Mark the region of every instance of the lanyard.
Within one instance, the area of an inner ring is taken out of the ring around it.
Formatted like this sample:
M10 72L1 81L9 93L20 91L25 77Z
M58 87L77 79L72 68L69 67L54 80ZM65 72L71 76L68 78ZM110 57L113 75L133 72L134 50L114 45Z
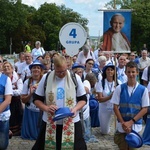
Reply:
M134 92L136 85L135 85L132 90L131 95L132 96Z
M110 94L112 92L113 82L110 84L109 83L107 80L107 84Z
M131 93L130 98L133 95L136 87L136 83L132 90L130 90L128 89L128 92ZM129 87L128 87L129 88ZM130 89L131 89L131 88Z

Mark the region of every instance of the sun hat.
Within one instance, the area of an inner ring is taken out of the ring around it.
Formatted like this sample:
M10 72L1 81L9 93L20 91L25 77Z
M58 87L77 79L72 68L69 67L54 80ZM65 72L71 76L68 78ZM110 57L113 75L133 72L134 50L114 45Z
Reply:
M85 67L77 63L75 63L72 65L72 69L79 68L80 68L84 69Z
M105 72L106 72L107 68L111 67L112 68L114 69L115 67L116 66L111 63L109 63L105 66L104 67L102 71Z
M74 114L73 112L72 114L69 107L62 107L58 109L55 111L55 118L54 116L53 121L55 121L66 118L67 117L73 116Z
M29 66L30 71L31 70L33 66L39 66L43 69L44 69L44 65L38 60L36 60L30 65Z
M136 131L132 130L129 134L126 135L125 139L129 146L133 148L140 148L143 144L143 139L142 138Z
M99 102L94 98L93 98L89 100L90 111L93 111L97 109L99 105Z

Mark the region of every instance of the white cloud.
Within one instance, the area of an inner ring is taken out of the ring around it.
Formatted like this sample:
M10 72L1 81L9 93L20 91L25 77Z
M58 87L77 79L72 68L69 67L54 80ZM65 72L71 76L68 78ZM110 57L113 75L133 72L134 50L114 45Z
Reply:
M82 3L87 4L93 2L95 0L72 0L76 3Z
M56 3L58 5L64 4L65 3L64 0L22 0L22 3L26 4L30 6L34 6L35 8L39 8L41 4L44 4L45 2L50 3Z

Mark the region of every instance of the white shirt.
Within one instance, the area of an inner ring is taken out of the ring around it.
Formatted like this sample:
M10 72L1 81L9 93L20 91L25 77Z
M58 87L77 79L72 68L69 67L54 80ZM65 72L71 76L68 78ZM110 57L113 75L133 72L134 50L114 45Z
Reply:
M95 63L96 60L94 55L92 51L89 51L86 58L84 55L82 50L81 53L80 51L77 57L76 63L80 64L84 66L87 59L93 59Z
M96 83L96 92L101 93L102 93L104 97L106 97L110 95L115 89L115 82L114 81L112 82L108 82L107 79L105 79L104 90L102 86L102 82L100 79L100 81ZM108 110L112 111L113 109L113 107L111 103L110 104L110 100L107 101L99 104L103 106L103 107L107 107Z
M148 67L147 67L143 70L142 77L141 76L142 80L148 81L148 74L147 76L148 72Z
M142 57L140 58L139 59L138 68L141 69L142 69L150 65L150 58L148 57L145 58L147 59L143 59Z
M20 96L22 92L23 87L23 83L21 78L18 77L18 75L14 70L13 74L12 83L13 92L13 96Z
M27 66L23 68L21 74L21 78L23 82L25 78L26 77L30 77L31 75L31 69L30 71L29 66L31 64L27 64L29 65L26 65Z
M86 120L89 116L90 112L89 103L90 94L91 90L91 86L89 81L88 80L84 80L83 85L84 83L84 87L88 88L89 92L87 95L86 93L87 101L86 105L82 108L83 112L83 119Z
M150 92L150 80L147 86L148 92Z
M111 99L111 103L118 105L120 104L120 97L121 89L121 85L118 85L115 90ZM142 105L140 106L145 107L146 107L150 105L148 91L146 87L142 97ZM132 129L136 131L136 132L140 132L142 129L142 125L137 124L133 124L132 127ZM130 96L132 92L133 94L139 84L138 81L133 91L133 87L129 87L128 85L128 92ZM123 133L125 132L122 128L122 124L119 122L117 122L117 128L119 132Z
M119 81L120 79L121 83L123 83L127 82L127 75L125 73L125 67L121 68L118 67L117 70L117 77Z
M75 74L77 80L78 86L77 87L76 96L79 97L85 94L86 94L84 87L84 86L79 75ZM46 76L46 74L44 74L40 82L39 83L38 87L35 93L40 96L45 96L45 92L43 87L44 87L45 80ZM73 122L78 122L80 119L79 115L79 111L78 111L76 116L73 118ZM43 119L46 123L47 121L47 116L48 118L47 113L48 112L44 112L43 115ZM64 80L62 79L64 78L60 79L60 80ZM75 102L76 104L76 99Z
M21 74L23 69L27 66L29 65L25 62L18 64L17 73L20 74Z
M41 47L37 48L39 49L36 48L32 49L31 56L32 54L33 60L34 62L38 56L43 56L45 54L45 50Z
M37 108L33 102L33 98L32 95L29 101L30 105L28 106L26 106L26 108L34 112L39 112L40 111L39 108ZM29 79L28 79L24 82L23 87L22 94L25 95L29 95L30 94L29 83ZM36 84L35 80L34 82L33 80L32 85Z
M17 61L14 65L17 69L17 73L19 69L19 72L22 72L20 70L23 68L19 67L25 62L23 61L24 62Z

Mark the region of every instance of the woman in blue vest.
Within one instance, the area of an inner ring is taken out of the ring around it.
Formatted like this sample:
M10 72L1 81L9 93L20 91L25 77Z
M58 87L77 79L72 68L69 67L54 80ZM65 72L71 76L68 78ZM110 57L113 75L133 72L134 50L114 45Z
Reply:
M12 86L10 78L3 74L2 73L0 69L0 148L1 150L5 150L7 147L9 143L9 119L11 114L10 113L9 104L10 106L12 95ZM1 56L0 59L0 67L3 63L2 57Z
M126 134L131 132L133 130L137 131L135 132L140 132L142 129L142 119L143 115L147 112L147 109L149 105L149 97L147 88L143 86L136 81L136 78L138 74L138 68L136 63L131 61L126 64L126 68L125 72L127 76L128 79L127 82L116 87L116 89L113 94L111 101L114 105L114 111L117 117L117 129L116 133L114 137L114 142L118 145L119 149L129 150L133 150L135 148L130 148L125 139Z

